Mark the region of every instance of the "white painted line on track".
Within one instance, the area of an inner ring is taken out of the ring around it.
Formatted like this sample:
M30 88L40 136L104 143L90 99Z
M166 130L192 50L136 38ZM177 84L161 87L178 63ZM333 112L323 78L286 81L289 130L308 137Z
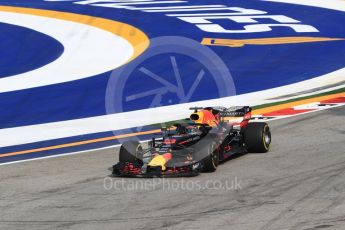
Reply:
M67 156L75 155L89 152L94 151L99 151L113 148L118 147L121 145L119 144L115 145L105 147L99 148L98 148L87 150L74 152L61 154L48 156L35 158L22 160L15 161L3 163L0 163L0 166L5 165L9 165L13 164L26 162L30 161L34 161L38 160L54 158L60 157Z

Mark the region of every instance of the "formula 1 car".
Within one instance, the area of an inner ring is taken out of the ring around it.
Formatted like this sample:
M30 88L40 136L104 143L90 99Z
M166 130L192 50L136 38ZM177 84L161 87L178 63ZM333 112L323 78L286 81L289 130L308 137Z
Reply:
M168 128L162 128L160 138L154 138L148 142L148 147L144 148L142 144L136 141L125 141L120 148L119 157L119 162L113 166L113 176L134 177L142 177L195 176L202 172L215 172L219 163L236 154L243 154L249 152L263 153L268 151L271 143L271 135L269 127L265 122L249 122L251 118L251 108L246 106L228 108L222 107L190 108L195 111L191 114L190 118L175 124ZM228 118L240 118L243 117L239 123L230 122Z

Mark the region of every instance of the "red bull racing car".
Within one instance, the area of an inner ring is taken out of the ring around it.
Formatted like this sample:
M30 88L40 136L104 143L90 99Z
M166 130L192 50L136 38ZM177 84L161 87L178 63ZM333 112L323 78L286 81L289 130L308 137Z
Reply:
M122 144L119 154L119 162L113 166L113 176L134 177L196 176L201 172L215 172L219 163L236 154L243 154L249 152L263 153L268 151L271 143L271 135L269 127L266 122L248 122L251 118L251 108L247 106L226 108L222 107L190 108L195 111L185 121L177 123L168 128L162 127L161 138L154 138L149 142L147 147L136 141L127 141ZM239 122L228 121L232 118L241 118Z

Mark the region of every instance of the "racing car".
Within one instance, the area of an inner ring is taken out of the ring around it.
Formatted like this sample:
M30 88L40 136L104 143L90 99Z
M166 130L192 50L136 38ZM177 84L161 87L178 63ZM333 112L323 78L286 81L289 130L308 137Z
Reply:
M119 155L119 162L112 167L112 174L115 176L128 177L158 177L195 176L202 172L215 172L219 163L237 154L244 154L249 152L262 153L269 151L271 140L271 134L269 126L264 122L250 122L252 109L248 106L237 106L228 108L222 107L197 107L191 108L192 112L189 118L174 124L169 127L162 127L160 137L154 138L147 143L147 147L136 141L126 141L121 145ZM235 122L232 120L240 118L240 121Z

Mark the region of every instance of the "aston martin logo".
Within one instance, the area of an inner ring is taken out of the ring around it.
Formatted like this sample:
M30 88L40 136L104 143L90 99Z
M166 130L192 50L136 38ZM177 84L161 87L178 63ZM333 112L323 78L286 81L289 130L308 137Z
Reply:
M241 47L245 45L270 45L289 44L304 43L317 42L336 41L345 40L344 38L337 38L317 37L279 37L275 38L268 38L246 39L231 39L209 38L204 38L201 43L201 44L205 45L216 46Z

